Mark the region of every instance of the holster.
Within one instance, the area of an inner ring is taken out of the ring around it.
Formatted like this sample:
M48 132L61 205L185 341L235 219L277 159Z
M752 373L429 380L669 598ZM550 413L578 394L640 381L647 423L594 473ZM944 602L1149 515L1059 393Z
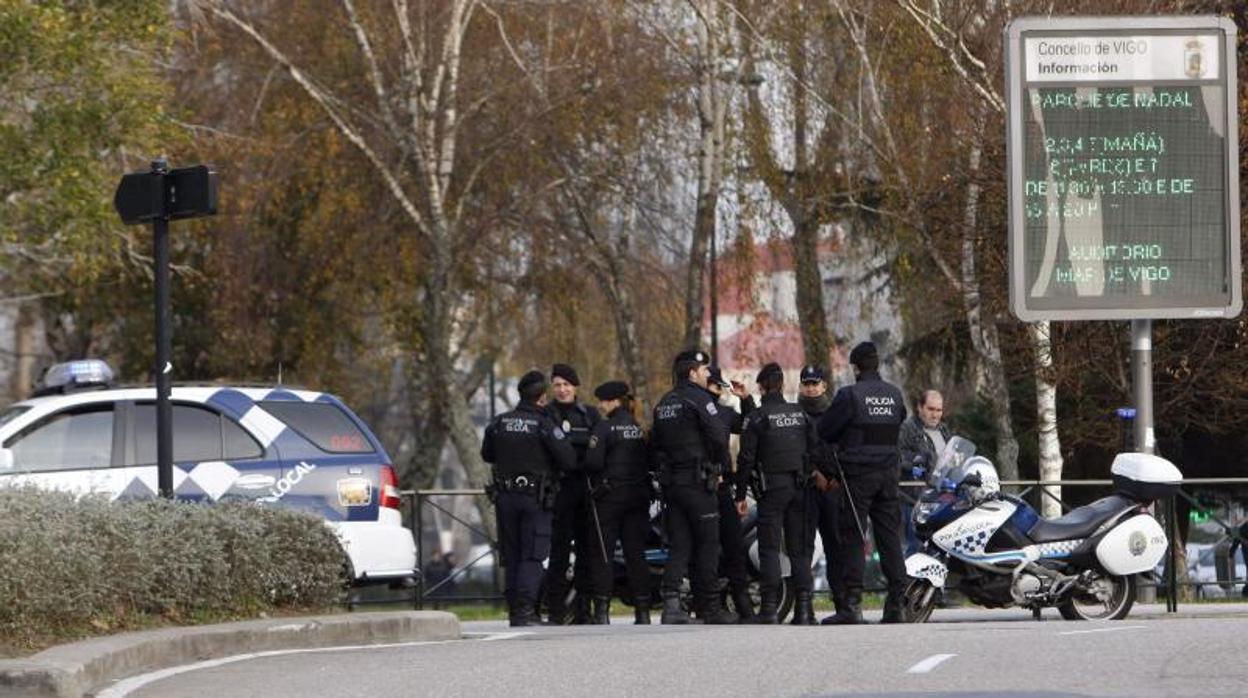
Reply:
M539 479L537 489L537 498L539 506L544 510L548 511L553 510L556 498L559 488L559 480L552 475L546 474Z
M499 487L496 481L492 481L484 486L485 495L492 504L497 505L498 501Z
M761 499L767 490L766 476L761 470L756 468L752 472L750 478L750 483L756 499Z
M698 479L705 488L707 492L716 493L718 482L718 469L715 464L708 462L701 462L698 466Z
M611 481L604 477L598 482L591 485L590 494L593 499L600 500L607 496L615 487Z

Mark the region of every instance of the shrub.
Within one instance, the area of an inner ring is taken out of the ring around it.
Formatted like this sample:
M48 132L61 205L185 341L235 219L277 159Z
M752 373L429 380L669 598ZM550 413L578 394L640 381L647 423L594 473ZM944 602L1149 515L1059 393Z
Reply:
M345 585L345 558L334 534L320 518L304 513L240 502L206 505L157 499L111 503L103 497L82 497L28 487L0 488L0 600L0 636L18 647L34 647L51 641L152 624L159 621L189 622L250 617L267 610L322 608L341 603Z

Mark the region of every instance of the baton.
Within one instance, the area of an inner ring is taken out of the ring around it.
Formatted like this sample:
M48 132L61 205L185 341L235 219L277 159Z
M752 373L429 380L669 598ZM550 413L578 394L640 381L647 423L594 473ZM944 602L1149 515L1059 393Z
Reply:
M598 513L595 500L592 493L592 485L590 481L589 474L585 472L585 477L587 485L587 496L592 514L594 519L595 529L604 563L609 569L610 563L605 548L605 543L602 532Z
M854 519L856 527L864 544L866 543L867 539L852 496L839 458L834 451L832 454L845 495L850 505L851 513Z

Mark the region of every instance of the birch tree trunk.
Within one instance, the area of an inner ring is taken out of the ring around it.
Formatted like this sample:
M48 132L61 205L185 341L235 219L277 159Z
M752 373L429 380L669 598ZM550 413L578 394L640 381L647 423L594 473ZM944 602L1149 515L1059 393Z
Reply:
M1034 350L1039 449L1039 480L1061 480L1064 462L1062 458L1056 418L1056 388L1051 379L1053 363L1049 320L1029 323L1028 328ZM1047 518L1054 518L1062 515L1061 499L1062 491L1060 486L1044 487L1041 502L1041 514Z

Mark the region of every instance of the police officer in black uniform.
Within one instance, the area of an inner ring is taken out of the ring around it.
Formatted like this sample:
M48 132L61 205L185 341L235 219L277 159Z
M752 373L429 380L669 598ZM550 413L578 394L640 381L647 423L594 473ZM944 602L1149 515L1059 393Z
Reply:
M500 548L505 573L505 592L511 626L540 625L536 609L537 597L542 578L542 562L550 551L552 509L558 473L575 467L575 453L561 429L551 422L542 407L547 386L544 376L539 371L531 371L522 377L519 384L520 402L516 409L497 416L485 431L481 452L482 458L493 465L493 481L487 489L496 506Z
M678 624L691 622L680 603L680 587L694 557L692 583L697 611L701 620L714 624L734 623L738 618L722 607L719 600L716 570L719 552L719 518L716 492L723 464L727 459L729 430L720 418L714 396L705 388L709 375L709 357L701 351L687 351L677 355L673 369L676 386L655 405L650 446L652 459L658 470L666 505L666 525L671 554L662 581L663 608L661 623Z
M723 466L724 480L717 489L720 523L719 537L721 550L719 571L728 581L728 586L738 618L738 622L747 623L752 622L753 608L749 590L750 582L743 525L741 519L744 514L738 514L733 494L733 479L726 474L734 470L729 453L728 461ZM755 409L751 397L733 400L732 386L723 376L720 368L712 367L706 388L716 397L719 415L732 434L741 434L745 415ZM740 410L734 408L733 403L739 403Z
M563 473L554 507L553 535L546 579L546 598L550 623L561 624L567 622L565 605L568 589L567 573L572 551L576 553L573 580L577 593L573 622L580 624L589 623L589 598L592 586L589 564L598 533L589 508L589 482L583 466L592 428L600 419L597 411L576 400L576 390L580 383L576 370L568 364L555 363L551 372L551 392L553 398L546 407L551 419L563 430L576 453L576 469Z
M645 557L646 535L649 529L650 473L644 433L632 414L634 400L627 383L612 380L597 387L593 393L599 401L599 410L606 418L593 427L584 466L591 477L591 503L602 533L602 544L591 538L594 550L589 560L593 583L593 624L609 624L609 604L613 589L614 573L612 561L617 540L622 544L635 616L635 624L648 624L651 600L649 567Z
M812 499L808 468L809 456L819 447L815 425L798 405L788 402L783 395L783 372L777 363L768 363L756 377L762 393L761 406L746 417L737 462L737 508L743 514L747 509L745 487L752 482L758 506L758 527L761 603L754 622L760 624L776 624L782 580L779 556L782 538L790 560L795 590L794 625L813 625L811 560L813 549L813 528L810 515Z
M819 438L817 447L809 456L816 484L815 505L812 516L817 526L825 556L826 576L834 606L839 611L845 607L846 597L844 570L834 563L838 556L837 549L841 539L840 528L844 495L838 479L831 446ZM832 403L832 394L828 392L827 373L821 365L805 365L801 370L798 403L811 421L817 425ZM829 622L836 616L827 616L823 622Z
M829 624L856 624L862 622L861 599L865 562L860 526L865 527L865 520L854 521L853 510L861 520L869 517L881 565L889 586L882 622L902 622L902 598L906 577L901 545L898 473L898 433L906 414L901 391L880 378L878 351L872 342L861 342L850 352L850 362L856 369L857 383L840 389L819 424L819 434L824 440L834 444L847 481L843 485L852 501L853 508L842 512L841 539L836 564L843 570L846 587L846 606L829 620Z

